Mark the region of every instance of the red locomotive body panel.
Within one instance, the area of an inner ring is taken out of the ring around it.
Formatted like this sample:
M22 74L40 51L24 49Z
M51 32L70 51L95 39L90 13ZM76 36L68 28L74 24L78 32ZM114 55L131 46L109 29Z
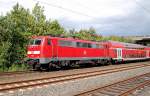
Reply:
M58 52L57 56L60 58L74 58L72 59L81 58L79 59L84 58L90 58L88 59L93 58L106 57L105 54L103 46L98 43L87 41L83 40L79 40L69 39L70 42L77 43L77 42L80 43L84 43L85 45L86 46L79 46L81 45L77 46L72 45L74 46L62 46L58 44L57 45L57 52ZM100 47L97 48L88 48L86 45L87 44L98 44L96 45ZM57 40L58 43L60 39L61 42L61 40L68 41L68 39L64 38L60 38L58 39L57 37L58 42Z

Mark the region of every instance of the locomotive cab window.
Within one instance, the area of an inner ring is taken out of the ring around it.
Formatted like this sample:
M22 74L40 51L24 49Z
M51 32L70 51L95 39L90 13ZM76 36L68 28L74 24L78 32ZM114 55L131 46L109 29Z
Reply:
M34 40L32 38L29 42L29 45L33 45L34 44Z
M35 39L35 41L34 45L40 45L41 44L41 40L39 39Z
M30 40L29 44L32 45L40 45L42 41L41 39L33 39L31 40Z

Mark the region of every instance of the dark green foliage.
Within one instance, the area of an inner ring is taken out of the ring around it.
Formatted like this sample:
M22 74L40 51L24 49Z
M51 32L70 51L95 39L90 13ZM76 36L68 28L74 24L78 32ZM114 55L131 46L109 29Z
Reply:
M114 41L127 42L132 43L133 41L132 40L128 38L128 39L124 37L114 36L103 37L100 35L98 35L93 27L92 27L88 29L82 29L78 31L77 31L74 29L69 30L70 36L81 39L85 40L100 41L105 41L110 40Z
M60 25L56 20L52 21L48 21L43 13L44 12L44 8L38 5L38 2L33 9L33 11L31 12L27 9L25 9L21 6L18 4L16 4L10 12L5 15L7 16L0 16L0 70L6 69L7 70L17 70L15 69L21 66L18 64L21 64L26 55L26 46L28 42L30 36L35 35L55 34L59 35L65 33L64 28L60 26Z
M31 32L33 32L33 35L44 35L48 34L59 35L64 33L65 32L63 27L61 27L57 20L52 21L48 20L46 20L46 16L44 14L44 8L40 6L39 6L38 2L33 9L32 11L32 15L31 13L33 19L32 24L31 23L32 28Z
M114 36L110 36L108 37L103 37L103 40L110 40L114 41L125 42L132 43L133 41L132 40L128 38L128 39L124 37Z
M71 35L72 36L76 38L83 39L83 40L87 40L100 41L102 38L102 36L97 34L94 28L92 27L88 29L82 29L77 32L77 31L74 30L76 29L73 29L69 31Z

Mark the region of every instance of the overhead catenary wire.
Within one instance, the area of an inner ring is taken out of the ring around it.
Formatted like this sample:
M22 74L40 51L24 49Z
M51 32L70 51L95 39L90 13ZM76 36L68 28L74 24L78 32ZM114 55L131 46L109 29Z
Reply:
M67 8L63 7L64 6L57 5L50 3L42 1L37 0L33 0L40 3L45 4L52 7L58 8L62 10L63 10L76 14L88 17L92 19L96 19L96 17L92 16L89 15L81 12L77 11Z
M89 10L93 12L93 11L96 12L98 11L94 9L92 9L88 6L86 6L86 5L81 3L76 0L73 1L73 2L79 5L81 5L81 7Z
M84 13L71 9L64 7L60 5L55 4L48 2L46 2L38 0L33 0L35 1L46 5L60 9L65 11L73 13L79 15L88 17L92 19L99 19L99 18L92 16L88 14ZM134 0L136 4L142 8L144 10L149 13L150 13L150 9L149 11L147 8L140 4L141 3L136 0ZM121 29L124 28L122 29L127 29L129 28L121 27ZM81 3L74 1L77 3L81 5L83 5ZM87 5L81 7L87 8L89 7L85 6ZM127 27L129 27L128 25ZM70 28L70 27L69 26L69 28ZM72 28L71 27L71 29L72 29Z
M136 4L140 7L145 11L150 14L150 10L145 7L141 4L139 4L141 3L136 0L134 0Z

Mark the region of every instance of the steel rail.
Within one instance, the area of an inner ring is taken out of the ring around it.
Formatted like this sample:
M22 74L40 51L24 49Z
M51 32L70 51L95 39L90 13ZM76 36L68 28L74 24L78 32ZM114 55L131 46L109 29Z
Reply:
M76 95L74 96L89 96L87 95L93 96L97 96L106 95L115 96L113 95L118 96L127 96L131 94L138 89L139 89L150 84L150 77L150 73L148 73L138 76L133 77L122 81L120 81L116 83L111 84L103 87L98 88L88 91L83 92ZM149 79L145 79L145 78L149 78Z
M134 87L131 89L119 95L120 96L129 96L127 95L131 94L138 89L143 88L145 86L150 84L150 80L148 81L147 81L135 87Z
M50 77L38 79L31 80L27 80L15 82L5 83L0 84L0 92L8 91L13 90L19 89L22 88L20 89L24 88L37 86L41 85L45 85L55 83L67 81L73 80L86 78L90 77L94 77L95 76L107 74L112 73L123 71L135 69L145 67L150 66L150 65L146 64L140 64L142 65L137 65L125 67L115 68L103 70L95 71L91 72L87 72L79 73L68 75L62 76Z
M35 73L32 71L16 71L14 72L0 72L0 77L3 76L10 76L23 74L30 73Z
M141 65L136 65L124 66L122 67L122 66L118 68L110 68L101 70L91 71L79 73L75 73L70 75L65 75L55 76L43 78L36 79L31 80L27 80L17 81L5 83L0 83L0 87L1 85L5 85L8 84L6 85L16 83L28 82L32 81L36 80L35 81L39 80L48 79L52 79L64 77L72 76L73 75L86 74L98 72L102 72L107 71L114 70L122 68L126 68L135 67L135 66L138 67L138 66L141 67L150 66L150 64L139 64Z

